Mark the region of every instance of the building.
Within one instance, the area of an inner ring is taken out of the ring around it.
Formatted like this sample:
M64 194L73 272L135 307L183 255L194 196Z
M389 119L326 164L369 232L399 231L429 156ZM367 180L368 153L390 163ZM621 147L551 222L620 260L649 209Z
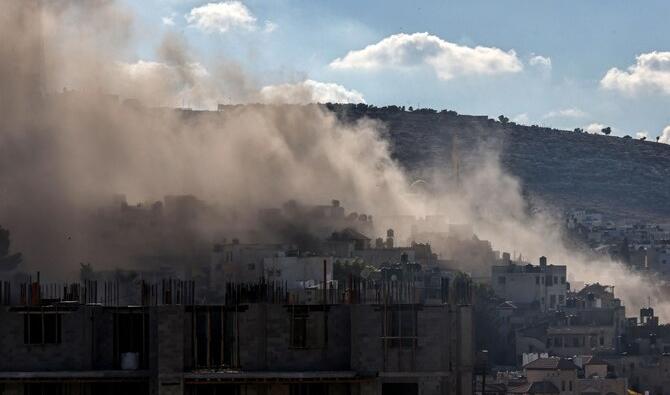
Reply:
M472 392L473 342L469 279L462 277L448 286L443 282L440 289L442 298L434 303L420 303L410 283L401 281L361 282L341 294L337 290L321 288L322 295L307 303L293 303L300 298L279 284L266 282L227 284L222 302L215 304L204 303L193 282L170 280L155 284L140 282L137 288L139 305L121 306L116 285L91 281L81 285L16 284L16 296L5 300L0 312L0 355L0 392L4 394L214 394L426 394L459 394Z
M618 378L610 374L607 363L591 356L584 356L574 359L562 358L558 357L538 358L523 366L525 382L508 386L508 394L545 394L568 395L589 395L593 394L614 395L627 395L627 382L625 378ZM574 362L578 361L579 365Z
M525 352L546 352L552 355L571 357L575 355L589 355L595 353L612 353L621 349L620 340L626 329L625 308L619 299L614 297L613 287L603 285L596 283L587 286L578 292L569 293L566 305L561 307L561 311L551 312L538 318L531 324L518 330L516 334L517 357Z
M510 260L510 255L504 252L502 264L492 267L491 286L498 297L520 304L536 304L542 311L557 310L566 304L566 294L569 289L569 285L566 280L566 265L548 265L546 257L541 257L538 266L529 263L524 265L515 263Z

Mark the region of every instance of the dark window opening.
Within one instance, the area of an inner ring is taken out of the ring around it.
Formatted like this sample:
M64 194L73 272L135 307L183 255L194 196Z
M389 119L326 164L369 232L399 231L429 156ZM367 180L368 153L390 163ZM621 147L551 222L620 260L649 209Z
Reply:
M185 387L184 393L188 395L239 395L242 393L240 385L234 384L199 384L197 385L189 385Z
M327 342L327 315L322 311L309 311L309 309L292 307L289 312L290 316L290 348L324 348Z
M418 395L418 383L382 383L382 395Z
M58 383L30 383L28 384L24 384L24 389L23 393L26 395L62 395L64 392L62 384Z
M115 334L114 338L115 362L116 367L122 367L126 369L145 368L148 366L149 323L148 314L140 312L125 312L114 314L115 324Z
M125 383L121 382L117 382L113 383L93 383L89 385L91 387L85 386L82 393L100 395L116 395L120 394L127 395L144 395L150 393L149 384L145 382L132 383L132 382ZM66 393L77 393L76 388L71 392ZM90 387L90 393L84 390Z
M235 312L231 311L226 311L222 306L213 306L209 307L200 307L196 309L195 322L195 356L195 365L198 367L230 367L236 365L236 344L235 335L236 321Z
M60 344L61 342L62 323L61 314L53 313L29 313L24 315L24 344Z
M390 347L409 347L416 346L417 336L417 311L409 307L405 307L385 311L382 323L382 327L383 338Z
M309 384L291 384L289 390L289 395L328 395L328 385L323 383L311 383Z

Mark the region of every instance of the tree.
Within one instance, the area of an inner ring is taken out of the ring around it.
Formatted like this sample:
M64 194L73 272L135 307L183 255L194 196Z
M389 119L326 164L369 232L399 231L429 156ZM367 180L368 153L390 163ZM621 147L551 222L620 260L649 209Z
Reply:
M576 133L584 133L584 130L581 128L575 128L574 131Z
M509 122L509 118L504 116L505 115L500 115L498 118L501 124L505 125L506 124Z
M602 129L601 128L601 133L605 134L606 135L610 135L611 133L611 127L606 127Z
M656 136L656 142L659 142L660 136Z

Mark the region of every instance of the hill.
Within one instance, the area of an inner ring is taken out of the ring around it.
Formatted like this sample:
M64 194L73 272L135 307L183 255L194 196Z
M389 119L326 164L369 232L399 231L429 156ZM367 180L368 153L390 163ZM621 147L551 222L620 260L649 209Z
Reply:
M451 166L452 144L457 141L459 156L471 153L482 141L499 149L503 167L522 181L524 192L562 208L581 208L597 210L613 217L659 222L670 222L670 145L619 137L583 133L510 123L504 124L484 116L461 115L454 112L423 109L410 112L394 106L380 108L364 105L327 104L344 121L354 121L365 117L383 122L386 126L394 157L412 173L419 175L430 169Z

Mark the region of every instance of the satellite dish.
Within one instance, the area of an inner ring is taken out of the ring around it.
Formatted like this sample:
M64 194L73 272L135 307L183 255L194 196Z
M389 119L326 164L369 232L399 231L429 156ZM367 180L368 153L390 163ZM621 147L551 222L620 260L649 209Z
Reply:
M371 271L366 267L361 271L360 276L364 279L368 279L371 273Z

